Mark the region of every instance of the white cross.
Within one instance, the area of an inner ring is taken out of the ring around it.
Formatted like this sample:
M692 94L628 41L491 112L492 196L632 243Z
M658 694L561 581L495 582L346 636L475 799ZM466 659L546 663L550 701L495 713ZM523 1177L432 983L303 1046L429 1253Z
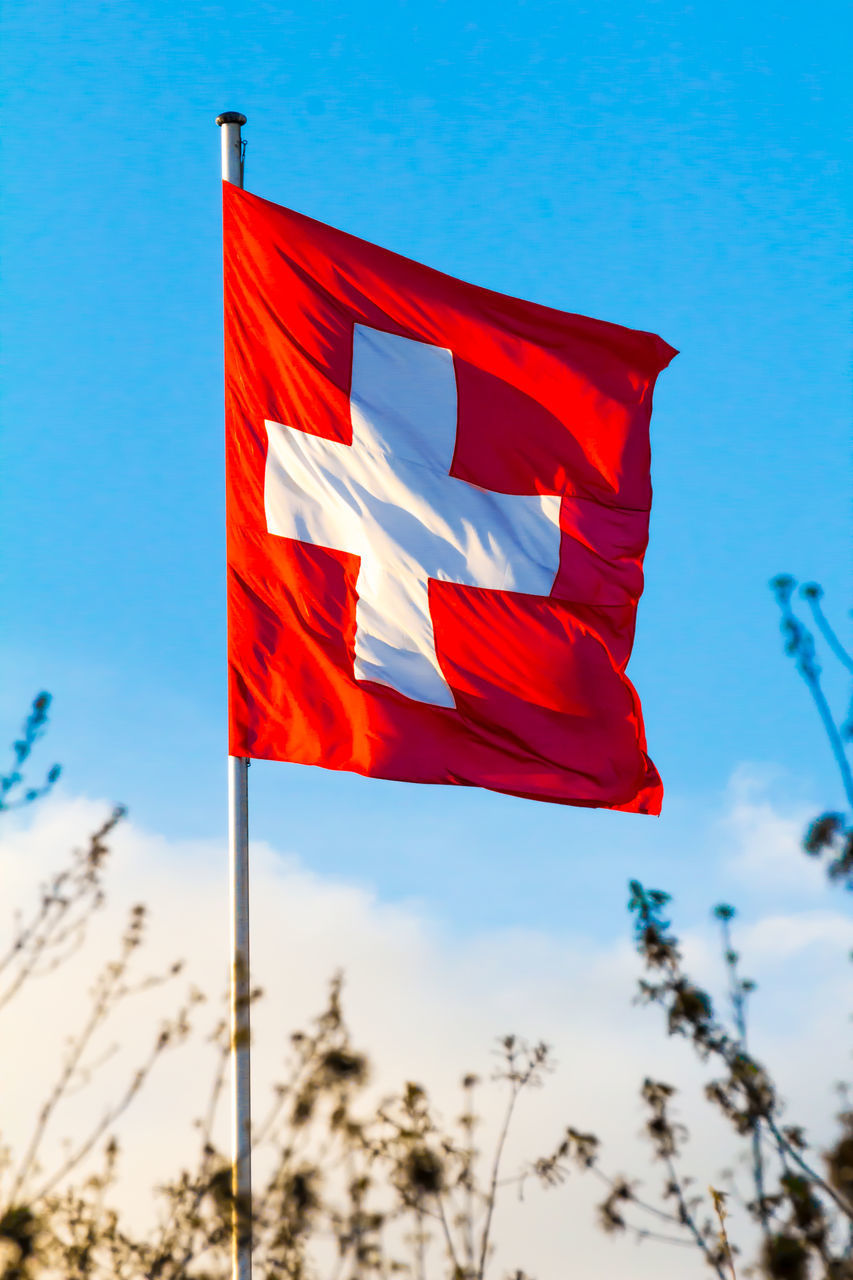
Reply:
M269 533L361 556L356 585L355 679L380 683L422 703L453 707L454 698L438 664L428 596L429 579L548 596L559 565L559 495L507 495L489 491L449 475L456 442L457 396L452 351L356 324L354 331L351 395L352 446L325 439L267 420L268 446L265 477L265 509Z

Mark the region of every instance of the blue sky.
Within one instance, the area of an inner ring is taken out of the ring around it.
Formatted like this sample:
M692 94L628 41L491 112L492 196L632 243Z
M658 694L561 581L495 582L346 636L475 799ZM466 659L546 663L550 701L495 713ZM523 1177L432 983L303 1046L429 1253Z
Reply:
M730 889L717 856L723 789L740 764L760 765L778 795L821 806L840 802L821 730L782 652L767 581L779 569L822 581L849 637L849 156L848 15L842 4L488 3L139 4L9 0L5 21L5 209L4 676L0 706L10 737L34 691L45 686L57 696L50 756L63 760L70 789L126 801L138 823L174 836L214 837L224 829L225 729L219 142L215 114L233 108L248 114L247 188L486 287L659 333L682 352L659 382L653 431L655 502L632 674L644 702L650 748L668 791L661 820L564 809L475 792L399 786L275 764L251 769L253 832L322 872L365 882L387 899L414 897L459 931L492 924L622 931L626 877L635 874L668 887L697 909Z

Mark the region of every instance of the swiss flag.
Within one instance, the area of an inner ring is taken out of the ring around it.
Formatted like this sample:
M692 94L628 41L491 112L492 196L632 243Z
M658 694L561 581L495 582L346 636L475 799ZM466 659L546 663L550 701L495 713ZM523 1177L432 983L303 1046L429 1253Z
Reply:
M646 750L640 703L625 673L633 638L650 509L649 423L655 379L676 352L654 335L562 312L474 287L225 184L224 215L230 753L236 756L292 761L410 782L467 784L560 803L658 813L663 787Z

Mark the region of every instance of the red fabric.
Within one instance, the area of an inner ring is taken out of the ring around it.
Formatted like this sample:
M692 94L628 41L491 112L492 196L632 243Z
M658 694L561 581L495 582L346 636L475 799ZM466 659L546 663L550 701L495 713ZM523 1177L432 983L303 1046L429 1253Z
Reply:
M532 798L653 813L660 812L662 783L646 752L640 701L624 673L632 644L650 507L649 422L655 378L676 352L657 336L550 309L474 287L225 184L224 199L230 749L233 755L300 762L406 781L476 785ZM357 557L268 534L263 499L267 419L342 442L351 442L349 400L354 322L453 350L458 390L458 430L452 475L500 492L562 494L560 568L550 598L430 582L430 604L441 668L455 695L455 710L418 703L380 685L355 681L353 673Z

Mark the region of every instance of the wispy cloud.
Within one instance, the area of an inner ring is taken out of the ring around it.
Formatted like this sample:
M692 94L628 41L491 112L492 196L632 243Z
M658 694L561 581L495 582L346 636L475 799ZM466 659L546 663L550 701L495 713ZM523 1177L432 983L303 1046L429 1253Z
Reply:
M818 863L805 857L802 851L802 838L808 822L815 817L815 809L798 798L780 798L783 780L771 771L751 765L743 765L734 772L730 781L719 826L727 856L727 869L734 879L757 888L769 887L817 898L825 892L825 874Z

